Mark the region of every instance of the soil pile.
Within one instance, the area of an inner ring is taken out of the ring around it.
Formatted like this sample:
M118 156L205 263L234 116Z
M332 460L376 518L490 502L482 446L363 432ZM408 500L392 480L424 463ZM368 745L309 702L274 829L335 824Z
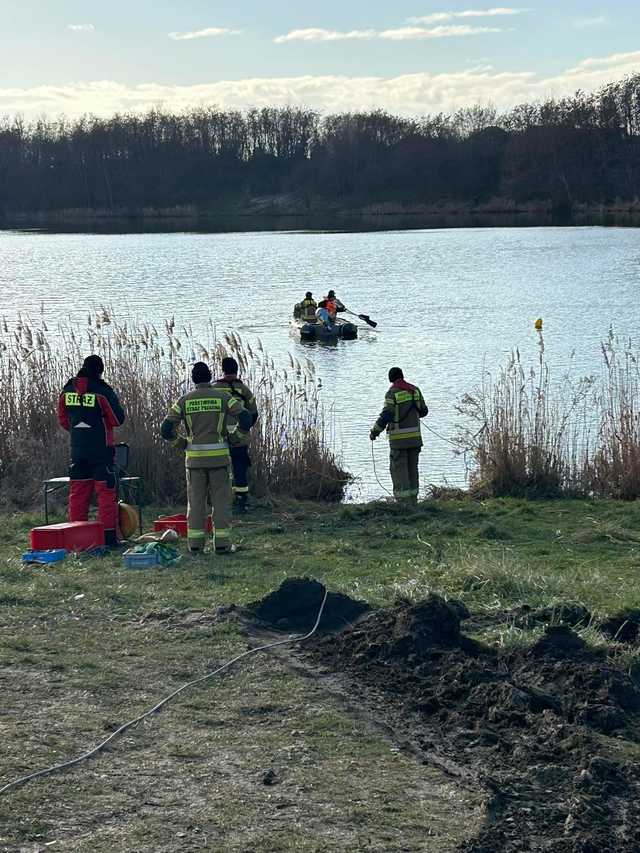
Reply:
M462 635L458 610L434 594L419 604L401 603L389 609L368 614L355 625L334 636L319 638L309 654L357 683L355 688L389 711L424 751L442 754L472 770L493 792L492 809L481 837L464 849L478 853L533 850L638 852L640 846L640 773L636 762L640 753L640 690L630 677L593 650L567 625L549 626L534 647L502 654Z
M248 605L247 609L259 619L281 630L288 630L304 632L310 631L314 625L325 593L325 587L317 581L307 578L291 578L284 581L279 588L260 601ZM370 609L368 604L339 593L329 592L318 629L320 633L344 628Z

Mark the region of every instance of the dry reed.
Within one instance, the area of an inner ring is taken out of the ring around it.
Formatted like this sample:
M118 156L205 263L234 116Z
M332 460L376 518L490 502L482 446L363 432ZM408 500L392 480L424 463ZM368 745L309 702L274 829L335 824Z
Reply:
M470 482L472 490L479 494L498 496L550 497L563 496L612 497L630 500L640 497L640 369L631 341L623 347L612 333L602 346L603 368L600 375L573 379L568 372L559 383L553 383L545 355L544 340L540 332L538 365L525 370L518 351L514 352L496 379L486 372L481 387L461 400L457 410L474 425L459 428L458 440L460 448L472 458Z
M258 495L283 494L305 499L339 500L350 478L329 448L329 435L319 397L319 386L311 364L291 359L287 369L278 369L259 343L253 348L234 334L219 342L211 324L203 337L196 337L189 326L177 332L174 318L166 320L160 328L152 323L122 322L110 310L102 309L94 316L89 316L85 324L67 322L50 330L45 322L21 318L11 329L4 320L0 326L0 416L5 427L0 435L0 498L5 505L29 506L35 503L42 479L66 473L68 462L68 438L56 421L57 396L66 381L75 374L87 353L99 353L105 362L105 379L118 393L128 418L117 434L117 440L129 443L131 450L129 473L143 476L147 499L164 504L185 501L184 458L159 437L160 425L172 402L190 387L190 364L197 359L209 362L215 375L223 355L233 355L239 362L242 376L255 393L261 416L251 435L253 492Z

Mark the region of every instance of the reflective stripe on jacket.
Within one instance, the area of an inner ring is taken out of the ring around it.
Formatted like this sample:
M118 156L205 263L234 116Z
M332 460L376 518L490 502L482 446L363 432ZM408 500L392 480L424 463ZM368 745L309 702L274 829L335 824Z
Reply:
M227 441L228 423L232 418L238 418L245 427L250 423L250 418L239 399L222 389L216 388L209 383L200 383L191 391L183 396L172 406L161 427L161 436L186 450L186 468L218 467L229 464L230 455ZM178 427L183 424L186 434L186 439L178 435Z
M385 396L384 407L373 428L374 433L379 434L386 428L391 448L401 449L423 447L420 424L420 418L428 415L428 408L421 393L420 389L403 380L398 380L390 387Z
M222 379L216 381L211 387L223 390L239 400L251 417L251 427L258 421L258 411L255 397L247 386L236 377L224 375ZM231 446L248 446L250 439L249 429L243 429L235 417L230 417L227 425L228 441Z

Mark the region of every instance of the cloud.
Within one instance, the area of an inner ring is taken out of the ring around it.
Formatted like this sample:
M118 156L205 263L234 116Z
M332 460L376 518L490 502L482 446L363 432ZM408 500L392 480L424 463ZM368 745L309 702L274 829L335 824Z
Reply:
M532 10L523 8L494 7L486 10L471 10L438 12L423 16L409 18L407 22L415 24L428 24L449 21L456 19L484 17L512 16L522 14Z
M294 30L284 35L278 36L274 39L275 43L283 43L295 41L318 42L331 42L347 40L382 40L399 41L433 39L467 36L503 32L501 28L487 27L476 27L465 25L455 25L451 26L439 26L427 29L423 27L411 26L382 30L369 29L365 30L337 31L318 28L311 28Z
M364 76L353 77L333 75L268 78L251 78L235 81L220 81L188 86L165 85L154 83L128 86L111 81L74 83L63 86L41 86L29 88L0 88L0 113L36 116L42 113L76 115L87 113L107 116L119 111L139 112L160 105L169 110L180 110L198 106L214 104L223 109L242 109L250 107L299 105L327 112L337 112L376 108L407 116L453 110L478 103L494 103L501 109L521 102L568 94L579 88L589 90L632 73L640 73L640 51L589 58L553 77L545 77L532 71L497 71L488 65L450 73L432 74L425 72L392 77Z
M67 25L67 29L73 32L91 32L95 31L95 25L88 23L90 24L71 24Z
M609 25L609 19L603 15L599 15L601 16L586 17L573 20L572 23L573 27L580 29L600 28Z
M216 37L228 35L239 35L241 31L228 28L209 27L201 30L188 32L172 32L168 34L170 39L178 41L187 40Z
M568 69L568 74L580 74L589 73L590 70L595 69L628 67L640 65L640 51L613 54L606 57L594 58L589 58L582 61L575 67ZM627 69L624 73L630 73ZM636 67L636 71L640 70Z

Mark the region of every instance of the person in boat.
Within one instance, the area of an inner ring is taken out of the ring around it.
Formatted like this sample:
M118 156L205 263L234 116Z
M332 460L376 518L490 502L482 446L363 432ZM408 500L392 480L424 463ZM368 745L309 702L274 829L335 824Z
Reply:
M312 295L311 290L305 293L305 299L303 300L294 307L294 317L297 319L301 319L306 322L314 322L316 318L316 311L318 306Z
M329 311L328 308L327 300L321 300L315 313L316 319L319 324L323 326L329 331L333 330L334 323Z
M334 323L338 312L342 312L346 310L344 304L337 298L334 290L330 290L325 298L327 305L327 309L329 312L331 318Z
M420 419L428 414L428 408L419 388L405 381L403 371L398 367L392 367L387 375L391 384L385 396L384 407L370 432L370 438L373 442L386 427L389 442L390 454L390 469L393 485L394 496L397 501L415 504L418 498L419 484L418 463L422 445Z

